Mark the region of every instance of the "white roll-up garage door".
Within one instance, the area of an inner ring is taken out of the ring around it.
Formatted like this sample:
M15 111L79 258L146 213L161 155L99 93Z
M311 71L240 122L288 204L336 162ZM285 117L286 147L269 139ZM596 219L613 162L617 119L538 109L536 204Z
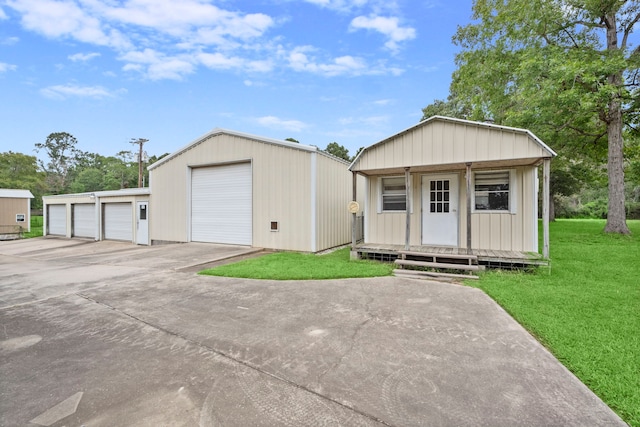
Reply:
M80 237L90 237L94 238L96 234L95 223L96 223L95 210L95 204L75 204L72 206L73 212L73 236Z
M48 214L47 218L48 224L48 234L66 236L66 205L48 205Z
M103 219L104 233L104 238L110 240L118 240L133 241L133 236L132 203L106 203L104 206L104 215Z
M250 162L237 164L192 169L191 237L192 241L248 245L252 245L252 179Z

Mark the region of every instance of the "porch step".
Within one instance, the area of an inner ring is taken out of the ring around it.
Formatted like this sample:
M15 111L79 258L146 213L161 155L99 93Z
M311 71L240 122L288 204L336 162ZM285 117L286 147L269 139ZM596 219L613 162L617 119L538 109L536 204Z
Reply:
M396 276L413 278L430 279L445 278L452 279L456 278L465 279L472 279L476 280L480 278L475 275L447 273L431 271L412 270L400 269L395 269L392 273Z
M402 255L406 255L416 257L423 257L437 259L437 258L458 259L465 259L477 262L478 258L476 255L470 254L455 254L433 253L426 252L406 251L402 250L397 252Z
M432 268L445 269L458 270L477 271L482 270L480 266L476 264L459 264L453 263L431 262L412 260L398 259L394 262L398 265L403 266L411 266Z

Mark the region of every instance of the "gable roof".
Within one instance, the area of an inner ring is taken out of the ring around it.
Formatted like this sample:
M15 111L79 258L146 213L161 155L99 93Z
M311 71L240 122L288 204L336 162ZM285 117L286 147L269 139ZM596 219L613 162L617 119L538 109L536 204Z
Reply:
M476 128L482 131L503 132L524 136L536 146L539 153L538 157L555 157L556 153L540 139L530 131L526 129L497 125L491 123L479 122L441 116L433 116L412 126L365 148L358 154L349 167L350 170L354 170L363 157L389 143L395 141L402 139L405 135L416 132L426 127L434 125L438 123L442 123Z
M0 198L34 198L33 194L28 190L18 189L0 189Z
M222 128L216 128L211 131L197 138L191 142L147 167L149 171L176 157L212 137L219 135L227 135L234 136L267 144L270 144L295 149L312 153L318 153L325 156L344 163L348 166L349 162L321 150L317 147L287 141L268 138L240 132Z

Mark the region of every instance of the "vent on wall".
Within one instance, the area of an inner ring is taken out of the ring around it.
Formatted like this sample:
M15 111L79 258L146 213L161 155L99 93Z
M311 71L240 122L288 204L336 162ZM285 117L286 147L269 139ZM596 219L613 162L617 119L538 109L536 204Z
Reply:
M273 231L279 231L279 223L276 221L271 221L270 224L270 230Z

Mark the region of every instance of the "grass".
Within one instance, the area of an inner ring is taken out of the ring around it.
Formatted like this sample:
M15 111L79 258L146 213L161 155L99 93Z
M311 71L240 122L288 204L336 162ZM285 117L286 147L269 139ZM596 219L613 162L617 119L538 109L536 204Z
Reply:
M23 232L23 238L39 237L43 235L43 216L31 216L31 232Z
M640 427L640 221L628 221L632 236L606 235L602 233L605 223L600 220L558 220L550 225L552 270L550 275L547 269L542 269L535 274L488 272L478 282L469 284L481 288L542 342L566 366L631 426Z
M280 252L217 267L212 269L204 270L198 274L206 275L247 278L281 280L311 280L372 277L392 275L393 265L363 260L350 260L350 248L343 248L327 254L319 255L288 252Z

